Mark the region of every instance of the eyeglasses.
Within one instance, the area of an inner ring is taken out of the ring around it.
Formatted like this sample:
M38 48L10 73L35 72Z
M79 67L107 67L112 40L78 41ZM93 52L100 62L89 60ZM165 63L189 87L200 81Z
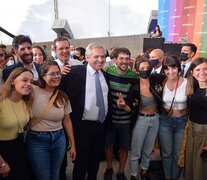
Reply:
M59 72L52 72L45 75L47 75L53 78L57 76L58 77L62 76L61 75L61 72L57 71Z
M0 57L4 57L6 55L4 53L0 53Z

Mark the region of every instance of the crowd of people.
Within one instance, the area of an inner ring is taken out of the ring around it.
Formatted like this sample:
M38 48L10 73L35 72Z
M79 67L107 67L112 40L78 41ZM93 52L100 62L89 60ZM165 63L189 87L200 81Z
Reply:
M46 46L33 46L29 37L20 34L12 40L13 53L8 53L2 44L0 48L0 180L66 180L67 150L74 164L72 176L72 180L96 180L100 162L105 149L106 167L103 180L112 180L114 172L113 163L113 157L114 145L118 149L119 165L116 175L117 180L126 180L125 169L129 153L130 180L135 180L140 177L144 180L149 180L149 168L152 154L156 143L159 143L161 158L165 179L170 180L176 180L182 176L187 180L200 180L207 179L207 122L206 118L207 112L207 59L199 57L193 60L197 50L196 46L191 43L183 44L179 57L169 53L165 53L160 49L152 49L140 54L132 65L130 50L125 47L114 48L107 57L107 51L101 44L91 43L85 48L72 46L67 38L62 36L55 39L52 44L51 52L52 60ZM113 63L105 64L106 57L110 59Z

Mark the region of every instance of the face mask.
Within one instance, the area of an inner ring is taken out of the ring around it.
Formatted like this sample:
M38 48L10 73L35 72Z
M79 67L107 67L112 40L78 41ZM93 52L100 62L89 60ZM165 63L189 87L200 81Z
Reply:
M181 61L185 61L188 60L188 53L181 52L180 55Z
M73 58L79 60L81 58L75 55L73 55Z
M75 52L76 51L70 51L70 56L73 56Z
M149 77L151 73L151 69L144 71L137 71L139 72L139 76L143 79L145 79L149 78Z
M159 62L159 59L154 59L149 62L151 62L151 66L154 68Z
M55 52L53 51L51 51L51 55L55 61L56 58L57 60L57 56Z

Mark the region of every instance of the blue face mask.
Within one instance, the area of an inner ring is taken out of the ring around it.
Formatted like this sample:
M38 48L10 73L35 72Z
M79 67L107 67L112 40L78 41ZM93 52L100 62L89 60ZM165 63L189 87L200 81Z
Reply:
M159 59L153 59L149 62L151 62L152 69L153 68L159 63Z

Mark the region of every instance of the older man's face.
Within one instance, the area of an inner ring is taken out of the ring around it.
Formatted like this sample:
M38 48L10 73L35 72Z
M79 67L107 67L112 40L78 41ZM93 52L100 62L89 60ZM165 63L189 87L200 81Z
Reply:
M101 70L105 61L105 53L104 49L100 48L93 48L92 51L91 55L87 57L87 60L91 67L96 71L100 70L100 68Z

